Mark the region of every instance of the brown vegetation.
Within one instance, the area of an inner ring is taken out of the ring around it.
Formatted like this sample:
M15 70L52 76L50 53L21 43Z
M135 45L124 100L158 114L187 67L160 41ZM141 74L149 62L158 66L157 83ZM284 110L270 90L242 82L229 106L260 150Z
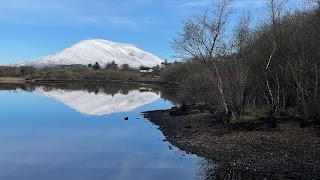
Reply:
M231 2L227 0L217 0L209 11L191 18L183 22L183 26L177 37L172 43L172 47L179 56L189 60L185 63L173 64L165 69L162 73L164 81L177 82L180 86L182 102L191 103L204 103L212 108L216 108L225 113L226 121L234 121L254 114L260 117L271 116L269 117L288 115L289 113L294 116L300 117L305 121L311 119L319 123L319 93L320 37L320 9L317 7L303 11L297 11L286 12L286 0L268 0L266 4L269 13L265 20L254 27L250 29L252 16L247 14L240 18L239 22L233 32L232 41L226 41L227 31L226 23L229 19L229 10Z

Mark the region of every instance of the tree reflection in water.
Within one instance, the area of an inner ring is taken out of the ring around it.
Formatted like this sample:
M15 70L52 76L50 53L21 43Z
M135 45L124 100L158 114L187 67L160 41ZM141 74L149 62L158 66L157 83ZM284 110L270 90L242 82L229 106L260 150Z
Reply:
M201 159L197 165L198 170L197 177L198 180L263 180L272 179L271 175L259 173L244 169L236 168L233 167L228 164L222 163L223 164L218 164L213 161L205 159Z

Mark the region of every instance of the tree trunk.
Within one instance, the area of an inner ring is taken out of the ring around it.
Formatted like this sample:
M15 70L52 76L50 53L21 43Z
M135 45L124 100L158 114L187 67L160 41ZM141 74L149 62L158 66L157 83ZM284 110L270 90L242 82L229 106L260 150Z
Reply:
M215 71L218 77L218 82L219 80L218 86L220 93L224 108L225 112L225 114L228 118L229 113L229 110L227 102L225 98L224 92L222 79L220 73L216 64L215 62L214 65Z
M266 84L269 96L271 103L271 105L270 103L272 110L271 108L271 113L274 114L275 112L275 107L274 107L275 105L274 96L269 83L268 77L269 73L269 69L271 61L272 60L276 50L277 46L276 45L275 38L273 35L273 49L271 54L270 54L268 62L265 68L265 72Z

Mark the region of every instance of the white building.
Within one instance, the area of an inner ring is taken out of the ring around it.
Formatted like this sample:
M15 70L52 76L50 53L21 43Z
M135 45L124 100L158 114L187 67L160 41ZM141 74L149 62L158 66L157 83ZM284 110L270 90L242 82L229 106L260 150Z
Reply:
M153 72L153 69L151 68L141 68L140 71L142 73L149 73Z

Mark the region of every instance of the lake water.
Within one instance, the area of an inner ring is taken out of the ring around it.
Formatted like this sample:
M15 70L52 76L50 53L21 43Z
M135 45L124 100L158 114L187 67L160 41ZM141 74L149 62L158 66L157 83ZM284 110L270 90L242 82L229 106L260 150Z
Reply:
M190 155L176 148L171 149L169 142L163 141L165 137L157 128L142 116L141 112L150 110L165 109L172 107L172 102L163 99L160 91L155 91L150 88L141 88L131 87L124 90L118 87L90 88L82 87L78 89L74 87L69 88L37 86L37 87L5 88L0 93L0 179L21 180L35 179L48 180L64 179L71 180L140 179L196 179L200 177L199 173L201 169L198 163L204 160L194 155ZM128 116L128 120L123 119Z

